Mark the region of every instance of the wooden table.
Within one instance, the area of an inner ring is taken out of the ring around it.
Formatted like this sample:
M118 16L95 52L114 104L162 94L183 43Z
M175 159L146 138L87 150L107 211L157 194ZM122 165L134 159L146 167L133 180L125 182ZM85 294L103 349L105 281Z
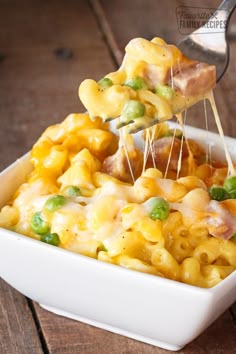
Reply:
M0 0L0 115L1 119L0 138L0 171L28 150L47 126L61 121L68 113L84 111L77 95L78 84L85 78L101 78L108 72L115 70L121 61L126 43L132 38L140 36L150 39L156 35L174 43L183 37L178 28L176 16L177 6L196 6L195 1L155 0L66 0L41 1L37 0ZM158 348L71 320L54 315L40 308L38 304L26 298L0 279L0 354L73 353L116 354L125 353L162 353L169 352ZM179 353L219 353L236 354L236 305L227 311L198 338ZM215 90L215 94L224 130L227 135L236 137L236 55L235 16L233 16L231 26L231 60L227 73ZM201 127L205 127L203 109L201 104L189 111L187 123ZM202 8L215 8L220 1L198 1L197 6ZM210 119L209 130L217 131L214 122Z

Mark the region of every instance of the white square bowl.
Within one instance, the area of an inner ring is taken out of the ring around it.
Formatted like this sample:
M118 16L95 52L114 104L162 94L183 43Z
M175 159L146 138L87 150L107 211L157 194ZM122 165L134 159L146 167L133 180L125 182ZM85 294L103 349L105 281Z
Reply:
M4 229L0 228L0 276L12 286L23 294L39 303L49 311L154 345L171 350L178 350L194 339L202 332L236 300L236 271L219 284L211 289L205 289L119 267L55 247ZM27 154L20 159L0 174L0 208L7 202L17 188L24 180L31 168ZM214 154L223 160L222 145L218 135L191 127L186 127L187 136L200 142L204 145L210 142ZM236 162L236 140L231 138L225 139L233 158Z

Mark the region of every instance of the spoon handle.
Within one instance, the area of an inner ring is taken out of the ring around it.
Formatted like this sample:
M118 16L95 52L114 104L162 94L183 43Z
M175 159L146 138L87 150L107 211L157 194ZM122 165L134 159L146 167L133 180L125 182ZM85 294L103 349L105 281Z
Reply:
M216 11L217 13L217 10L224 10L224 14L226 22L226 28L227 28L229 20L236 6L236 0L224 0L220 5Z
M218 10L226 10L229 14L227 15L230 15L233 11L236 5L236 0L225 0L219 5Z

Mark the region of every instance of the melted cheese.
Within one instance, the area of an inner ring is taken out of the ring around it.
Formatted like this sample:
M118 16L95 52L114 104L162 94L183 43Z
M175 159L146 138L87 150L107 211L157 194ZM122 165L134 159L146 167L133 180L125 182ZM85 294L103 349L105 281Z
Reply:
M141 38L137 38L130 41L126 47L126 53L121 66L118 71L105 75L112 81L112 85L106 88L101 88L98 82L89 79L82 82L79 88L79 97L91 116L94 117L99 116L105 120L115 119L121 117L122 124L131 124L130 131L134 132L138 130L143 129L156 123L171 119L173 115L178 114L202 99L205 92L202 84L201 89L202 93L192 96L186 96L182 94L180 90L175 90L174 85L174 71L182 71L187 66L195 63L184 56L178 48L172 45L167 45L161 38L155 38L151 41ZM128 100L135 100L141 102L145 107L145 114L132 122L127 122L125 116L123 116L123 108ZM174 96L168 98L154 92L159 84L170 86L174 91ZM139 89L133 89L126 85L125 81L134 79L139 78L145 81L147 87Z
M120 144L119 148L121 148L123 147L124 149L127 161L130 173L133 183L135 182L134 174L133 171L131 161L130 163L129 152L127 146L128 141L132 140L129 138L131 137L127 137L127 135L125 131L125 127L121 129L120 130L120 137L119 144ZM132 147L132 143L131 141L131 145Z
M227 161L228 167L228 171L229 175L235 175L236 173L227 145L225 139L224 134L221 123L220 119L215 102L212 90L206 97L209 101L211 105L213 112L216 124L220 135L223 147L224 147L225 155Z
M137 120L135 127L142 128L153 122L153 117L159 121L169 119L175 114L183 131L177 165L177 180L166 178L170 167L176 130L174 134L169 154L164 179L161 171L156 169L156 153L153 148L157 127L148 128L145 133L143 166L141 176L135 180L131 155L134 150L133 140L125 128L120 129L119 149L124 150L133 184L124 183L101 170L106 157L113 157L114 149L111 140L116 137L110 133L107 139L107 126L102 126L100 118L93 121L86 115L79 117L72 116L63 123L47 131L33 149L32 155L35 168L27 183L21 186L10 205L2 209L0 216L0 224L32 237L39 237L30 228L32 213L41 212L45 217L51 232L59 234L60 246L85 255L130 268L200 286L209 287L215 285L236 269L236 242L232 241L217 240L211 235L228 240L236 231L235 217L236 213L236 200L220 202L211 199L203 180L194 175L195 160L185 132L186 109L205 97L210 101L225 152L230 176L236 173L228 150L212 93L188 98L176 91L171 100L156 95L153 91L156 82L165 84L170 73L170 84L174 89L173 72L175 65L180 66L181 62L187 61L176 47L167 45L163 40L156 38L150 42L141 38L131 41L126 48L126 54L122 66L117 72L107 75L113 82L114 86L102 91L94 80L87 80L80 85L80 95L92 118L98 115L105 119L118 117L122 124L122 109L127 100L136 99L144 104L148 114ZM69 185L81 188L82 195L76 197L66 196L66 204L52 212L45 210L45 202L51 195L63 193ZM170 213L166 220L154 220L147 205L149 198L161 197L169 203ZM136 91L124 85L125 79L137 76L146 79L151 88ZM188 176L179 179L183 160L184 136L188 153ZM154 168L145 169L150 155ZM211 275L214 271L218 275L213 280ZM208 263L206 268L203 262L204 256ZM205 101L206 128L208 129ZM63 161L58 168L58 159ZM95 127L98 134L94 137Z

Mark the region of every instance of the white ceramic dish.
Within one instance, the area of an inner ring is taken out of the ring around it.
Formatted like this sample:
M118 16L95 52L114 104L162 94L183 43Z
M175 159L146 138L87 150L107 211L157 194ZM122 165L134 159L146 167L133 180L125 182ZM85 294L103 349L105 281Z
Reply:
M141 273L105 263L52 246L0 228L0 276L11 285L23 294L39 303L49 311L93 325L123 335L170 350L178 350L194 339L203 331L236 300L236 271L221 283L210 289L204 289L151 275ZM0 174L0 207L4 205L16 189L23 181L31 167L26 155ZM187 135L205 143L210 141L213 148L213 152L221 158L224 157L218 135L205 132L199 129L186 127ZM234 160L236 160L236 144L234 139L227 137L227 143Z

